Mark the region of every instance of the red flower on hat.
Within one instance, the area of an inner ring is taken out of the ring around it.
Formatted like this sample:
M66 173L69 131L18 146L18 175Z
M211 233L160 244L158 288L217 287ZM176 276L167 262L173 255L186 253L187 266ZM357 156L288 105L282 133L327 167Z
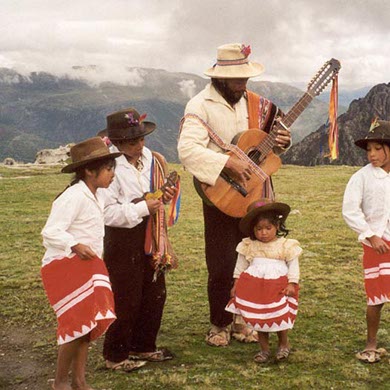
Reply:
M245 57L248 57L251 52L251 48L250 45L246 46L245 44L242 44L241 49L241 53L243 53Z
M145 118L146 120L147 114L145 113L141 115L140 114L139 123L142 123Z
M108 146L112 145L111 144L111 143L110 139L106 136L105 135L102 139L104 143Z

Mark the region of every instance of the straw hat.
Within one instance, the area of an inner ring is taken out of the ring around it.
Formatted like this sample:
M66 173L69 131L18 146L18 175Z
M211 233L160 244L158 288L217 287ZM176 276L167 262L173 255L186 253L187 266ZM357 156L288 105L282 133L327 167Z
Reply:
M376 142L381 143L386 142L390 144L390 121L384 121L375 119L372 123L370 127L369 131L365 138L355 141L355 145L365 150L367 149L368 142Z
M104 134L106 130L110 140L113 141L128 140L142 137L153 132L156 127L155 123L146 121L144 121L146 114L141 115L133 108L128 108L112 113L107 116L107 128L98 133Z
M250 45L246 46L243 44L234 43L230 44L226 44L217 48L217 63L212 67L204 72L205 75L214 78L248 78L260 75L264 70L264 65L257 63L249 62L248 57L251 52Z
M285 221L290 211L290 206L284 203L274 202L266 198L262 198L250 204L247 209L247 213L241 220L239 224L239 228L245 235L249 236L251 233L252 224L255 219L261 214L270 213L274 213L279 216L281 222Z
M119 152L114 153L110 153L109 149L105 142L99 137L93 137L77 144L73 146L70 150L70 154L72 162L63 168L62 168L61 172L66 173L70 173L75 171L79 168L94 161L105 159L114 158L118 157L123 154Z

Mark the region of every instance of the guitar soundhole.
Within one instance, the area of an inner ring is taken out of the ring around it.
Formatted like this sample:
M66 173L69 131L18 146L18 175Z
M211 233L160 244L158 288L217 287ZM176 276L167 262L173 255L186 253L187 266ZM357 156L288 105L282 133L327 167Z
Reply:
M261 154L262 153L257 150L253 150L251 151L247 154L248 156L253 162L257 164L260 160Z

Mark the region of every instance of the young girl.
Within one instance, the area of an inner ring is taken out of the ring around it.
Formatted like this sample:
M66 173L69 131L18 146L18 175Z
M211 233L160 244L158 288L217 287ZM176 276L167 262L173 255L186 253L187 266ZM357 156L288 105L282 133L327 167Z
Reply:
M44 287L49 300L56 314L58 323L57 340L59 345L56 374L52 388L58 390L92 389L85 382L85 371L89 342L102 335L115 319L113 295L106 267L101 259L103 246L104 227L103 204L96 194L98 188L108 188L114 177L115 158L122 153L111 153L101 138L95 137L73 146L70 151L72 162L61 170L65 173L76 172L76 178L64 192L59 195L53 203L51 212L46 224L42 231L43 243L46 249L41 270ZM68 384L68 375L71 369L72 375L72 385Z
M369 164L362 168L351 177L346 188L343 203L343 216L349 227L358 233L358 240L362 242L364 254L363 259L364 276L367 301L366 317L367 325L367 336L366 345L363 351L357 353L356 357L363 362L372 363L379 361L382 355L387 352L382 348L377 349L377 334L379 326L381 310L384 303L390 301L390 168L390 122L375 120L372 124L367 136L363 139L359 139L354 143L359 147L366 150Z
M288 232L284 223L291 209L287 204L272 202L267 199L262 199L248 206L248 211L240 223L240 229L249 238L244 238L237 247L238 257L234 273L235 282L231 292L232 298L225 310L241 315L248 326L258 332L260 351L253 357L256 363L266 363L270 359L269 332L276 332L278 337L278 346L276 357L278 361L288 358L290 351L290 346L287 332L293 327L297 312L298 300L299 267L298 258L302 251L297 240L286 239Z

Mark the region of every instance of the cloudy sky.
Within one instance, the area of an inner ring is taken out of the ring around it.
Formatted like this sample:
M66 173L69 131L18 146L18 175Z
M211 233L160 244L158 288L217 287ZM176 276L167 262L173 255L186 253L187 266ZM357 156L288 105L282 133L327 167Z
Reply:
M48 71L57 75L71 74L73 66L98 65L100 70L94 77L126 83L134 82L137 75L125 72L126 67L150 67L196 74L200 75L215 62L217 46L225 43L236 42L252 45L251 61L264 63L266 69L261 79L293 83L308 82L325 61L333 57L341 60L340 88L355 88L390 81L390 0L156 0L107 0L103 1L81 0L1 0L0 29L0 67L13 68L25 74L32 71Z

